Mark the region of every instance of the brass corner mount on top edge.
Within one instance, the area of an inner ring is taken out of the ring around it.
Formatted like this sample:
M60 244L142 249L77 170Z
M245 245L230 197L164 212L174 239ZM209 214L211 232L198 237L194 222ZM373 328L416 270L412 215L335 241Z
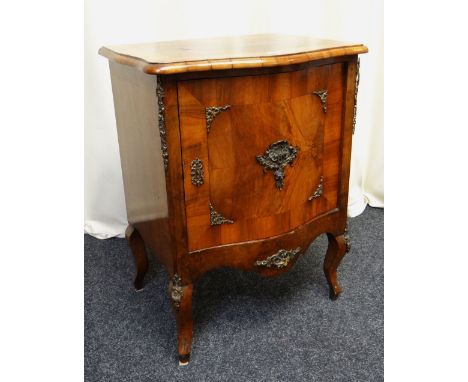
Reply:
M232 106L230 105L226 105L222 106L217 106L207 107L205 108L206 126L207 131L209 134L211 127L212 123L217 115L224 111L228 110Z
M315 91L312 93L318 96L320 100L323 112L326 113L327 111L327 101L328 91L326 90L317 90L319 91Z

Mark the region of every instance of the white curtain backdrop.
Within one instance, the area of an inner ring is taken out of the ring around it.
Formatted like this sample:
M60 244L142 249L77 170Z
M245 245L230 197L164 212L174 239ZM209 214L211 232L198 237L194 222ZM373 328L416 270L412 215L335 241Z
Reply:
M84 181L85 205L85 232L100 238L122 236L127 225L123 186L110 80L107 60L96 53L104 45L135 43L203 37L266 33L281 33L313 36L345 41L363 43L369 47L369 53L361 56L361 76L359 88L356 130L353 140L352 160L348 215L355 216L363 212L367 204L383 208L384 192L383 173L383 0L328 0L306 1L238 0L234 1L192 0L141 0L137 1L119 0L85 0L85 177Z

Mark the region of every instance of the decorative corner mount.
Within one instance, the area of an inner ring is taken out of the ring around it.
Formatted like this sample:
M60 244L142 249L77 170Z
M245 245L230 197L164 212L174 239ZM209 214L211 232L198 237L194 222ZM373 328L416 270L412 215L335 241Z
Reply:
M323 192L323 185L324 177L322 176L321 175L319 183L316 189L312 195L308 198L308 201L312 201L312 200L317 198L321 196L322 196Z
M168 157L168 152L167 137L165 125L165 115L164 117L165 108L163 98L165 97L165 93L161 81L160 76L157 76L156 83L156 91L158 106L158 121L160 138L161 144L161 148L163 160L165 171L167 171L169 158Z
M264 172L269 170L274 171L275 187L281 190L284 184L284 169L289 163L290 167L295 160L300 147L294 147L285 140L281 140L272 144L268 147L263 155L256 156L256 160L263 168Z
M206 126L207 131L209 134L211 127L212 123L217 115L223 111L225 111L232 107L230 106L232 105L227 105L223 106L219 106L207 107L205 108Z
M302 250L299 246L298 248L291 250L280 249L278 252L270 256L264 260L260 260L255 262L255 266L259 266L269 268L275 268L280 269L287 266L290 261Z
M172 278L171 297L173 304L176 308L179 308L183 294L182 283L180 276L179 277L176 273Z
M203 162L198 158L195 159L191 161L191 182L194 186L199 187L204 184L204 179Z
M326 113L327 111L327 101L328 91L326 90L317 90L319 91L315 91L312 93L318 96L320 100L323 112Z
M215 210L211 203L209 204L210 214L210 225L212 226L224 224L233 224L234 222L233 220L225 218L224 216Z

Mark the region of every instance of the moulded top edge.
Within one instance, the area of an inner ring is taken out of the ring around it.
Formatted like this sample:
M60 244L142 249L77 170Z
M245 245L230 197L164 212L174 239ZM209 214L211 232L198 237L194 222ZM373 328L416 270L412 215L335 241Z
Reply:
M360 54L368 51L367 47L361 44L357 44L341 42L304 36L280 35L270 34L266 35L256 35L173 41L103 47L99 50L100 54L112 61L136 67L147 73L154 74L169 74L198 71L247 68L269 67L293 64L334 57Z

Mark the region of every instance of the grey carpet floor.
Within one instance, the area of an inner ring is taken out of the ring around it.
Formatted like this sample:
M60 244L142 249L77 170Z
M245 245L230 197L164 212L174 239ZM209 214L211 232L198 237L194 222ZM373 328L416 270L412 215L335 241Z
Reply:
M327 284L322 271L322 264L327 244L326 236L322 235L312 244L307 254L301 257L291 271L278 277L264 278L256 274L230 269L219 269L208 273L195 284L193 305L194 313L194 334L191 363L179 368L176 353L175 319L166 293L168 277L159 264L152 259L144 290L138 293L132 288L133 260L125 239L99 240L85 234L85 381L348 381L383 381L384 294L383 257L383 210L368 207L362 215L348 220L353 249L342 261L338 274L344 292L337 301L329 301Z

